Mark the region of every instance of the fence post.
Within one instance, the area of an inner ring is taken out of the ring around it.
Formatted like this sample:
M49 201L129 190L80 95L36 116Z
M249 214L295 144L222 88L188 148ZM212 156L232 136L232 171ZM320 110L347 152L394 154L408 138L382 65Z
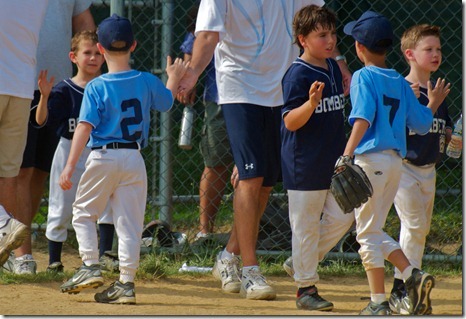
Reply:
M160 205L159 219L165 221L171 225L172 221L173 201L172 197L173 191L172 156L170 134L172 126L171 116L170 112L164 112L160 114L160 141L159 192L160 190L159 199L159 207ZM161 0L162 8L162 48L160 57L161 61L162 70L164 70L166 65L166 56L170 54L173 41L172 37L174 4L172 0ZM161 76L163 82L166 83L167 79L167 75L164 71Z
M125 16L124 13L124 0L111 0L110 5L110 16L114 14L114 13L120 16Z

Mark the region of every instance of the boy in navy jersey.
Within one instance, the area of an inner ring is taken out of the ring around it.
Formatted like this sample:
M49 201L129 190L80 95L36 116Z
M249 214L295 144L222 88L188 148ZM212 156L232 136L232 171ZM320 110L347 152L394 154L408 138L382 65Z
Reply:
M448 113L447 103L444 101L435 113L432 126L427 134L420 135L408 130L407 141L407 152L403 161L399 187L394 202L401 224L399 243L404 253L414 267L421 268L427 233L429 233L436 189L436 170L435 165L440 161L452 134L452 123ZM410 67L410 72L405 78L409 83L419 88L420 92L418 99L421 104L425 105L429 103L427 86L433 72L437 71L442 61L442 56L440 38L440 27L431 25L424 24L412 26L404 32L401 39L401 50ZM400 270L395 267L395 278L389 301L391 310L395 313L407 314L406 293ZM432 311L430 305L425 314L430 314Z
M97 34L93 31L81 31L74 35L71 41L71 50L69 54L70 60L77 66L77 74L73 77L62 81L52 88L54 81L53 77L47 82L47 70L43 70L39 73L38 82L41 95L35 114L36 123L40 126L46 125L57 128L57 134L60 138L52 163L50 177L49 204L48 209L46 235L49 248L49 262L48 271L63 271L63 265L61 261L61 255L63 244L67 237L67 228L72 218L72 205L75 199L77 184L85 168L85 162L91 150L87 148L84 149L76 167L76 173L73 177L74 187L69 191L63 191L58 184L60 175L64 168L70 151L72 138L77 124L85 87L88 82L101 74L101 67L104 62L104 58L97 49ZM108 212L99 220L100 240L100 256L106 250L112 250L114 229L112 219L108 220Z
M337 43L336 32L336 15L327 8L310 5L303 8L295 14L293 23L295 42L303 51L302 55L295 60L284 75L282 82L284 101L282 113L281 137L282 141L281 156L284 188L287 189L289 204L289 215L292 231L292 255L295 281L298 287L296 304L298 309L329 311L333 309L333 304L320 296L315 285L319 279L317 272L318 263L349 229L354 221L354 214L344 214L329 190L335 162L343 151L346 140L344 126L344 95L342 75L336 61L330 57Z
M177 58L173 64L171 58L167 57L166 71L169 78L165 86L159 78L150 73L131 69L129 62L131 53L135 50L137 43L134 39L131 22L115 14L101 22L98 28L98 40L97 47L106 60L109 72L90 81L86 86L78 121L66 166L60 176L60 186L65 190L69 190L73 184L72 177L82 151L86 144L92 149L86 162L86 168L79 182L73 209L73 223L83 264L74 276L61 286L61 292L78 293L84 289L103 285L103 278L101 273L95 221L101 216L107 204L111 206L113 220L118 238L118 252L120 276L111 286L100 293L95 294L94 298L97 302L117 304L136 304L134 281L140 258L140 241L142 233L147 196L147 177L145 163L139 150L148 144L151 109L163 112L170 110L177 91L179 81L186 71L188 64Z
M357 56L365 66L354 73L351 83L350 92L352 107L349 122L353 127L342 156L353 158L355 163L364 169L373 187L373 195L367 202L354 210L356 222L357 241L360 245L359 253L367 275L371 296L368 306L361 311L361 315L390 315L391 311L385 294L384 279L385 275L384 268L386 259L399 269L407 290L409 314L423 315L428 312L430 305L430 292L434 285L434 277L411 265L397 242L383 231L386 219L399 185L401 173L402 160L406 155L406 127L419 134L427 134L432 123L433 115L450 90L449 85L445 85L445 80L438 79L434 88L428 83L429 103L426 107L420 104L406 80L395 69L389 69L386 64L386 55L393 42L393 33L391 24L383 15L367 10L358 20L348 23L344 28L344 32L354 38Z

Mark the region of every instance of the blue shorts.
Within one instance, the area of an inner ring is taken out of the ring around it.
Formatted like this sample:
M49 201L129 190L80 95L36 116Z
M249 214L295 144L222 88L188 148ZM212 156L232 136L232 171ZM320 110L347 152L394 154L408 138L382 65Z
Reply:
M267 107L251 104L240 103L236 104L223 104L222 108L227 128L228 135L235 164L237 166L240 180L248 179L258 177L264 177L263 186L268 187L273 187L281 178L280 148L281 148L280 130L281 120L281 107Z

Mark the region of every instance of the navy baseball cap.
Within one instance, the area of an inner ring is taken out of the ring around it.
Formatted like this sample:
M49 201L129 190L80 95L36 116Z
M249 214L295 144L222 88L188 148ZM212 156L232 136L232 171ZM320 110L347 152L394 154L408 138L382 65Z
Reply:
M393 44L393 30L390 21L384 16L372 11L365 11L358 20L347 23L344 28L344 33L353 37L354 39L368 48L377 51L385 50Z
M117 14L113 14L112 16L105 19L99 24L97 32L99 42L106 50L111 51L125 51L129 50L134 41L134 40L131 22L126 18L118 16ZM114 42L123 42L125 45L116 47Z

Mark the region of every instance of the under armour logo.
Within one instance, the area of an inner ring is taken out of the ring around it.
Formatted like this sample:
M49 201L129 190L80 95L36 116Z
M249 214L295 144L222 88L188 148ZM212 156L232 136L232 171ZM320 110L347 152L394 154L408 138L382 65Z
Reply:
M245 164L245 170L254 169L254 164L252 163L248 164Z

